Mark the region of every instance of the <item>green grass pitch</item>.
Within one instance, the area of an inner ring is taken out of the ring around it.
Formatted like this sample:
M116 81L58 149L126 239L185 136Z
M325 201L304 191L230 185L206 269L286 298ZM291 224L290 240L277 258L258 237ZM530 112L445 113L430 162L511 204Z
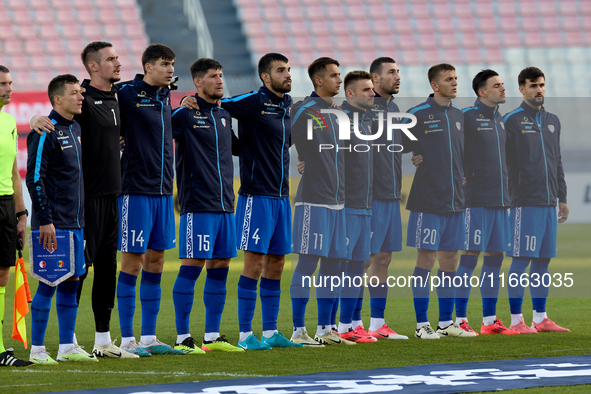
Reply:
M549 316L556 322L571 329L572 333L552 333L516 336L491 336L468 339L453 338L436 341L406 340L381 340L377 343L352 346L334 346L321 349L289 349L260 352L230 353L211 353L195 356L156 356L134 360L101 359L97 364L62 364L55 366L34 366L28 369L0 368L0 393L38 392L206 380L352 370L439 363L448 363L589 354L591 350L589 330L590 300L586 298L549 298L548 303ZM558 229L558 257L551 261L551 272L575 272L575 282L588 288L591 277L590 251L591 225L563 224ZM164 342L173 345L176 338L172 297L172 289L180 264L176 250L166 252L166 262L162 280L162 299L157 332L158 338ZM242 254L231 263L226 306L222 319L221 330L232 344L237 344L238 330L236 287L242 264ZM412 337L416 325L412 298L394 298L387 300L386 321L397 332ZM91 352L94 342L94 326L90 297L92 274L91 270L78 313L76 332L79 343ZM278 328L289 338L292 330L289 286L291 271L291 256L288 256L282 283L282 298ZM6 347L15 347L17 356L27 359L29 353L20 342L10 339L12 315L13 275L7 290L3 335ZM196 340L202 340L205 313L202 298L205 274L197 281L195 302L191 318L191 333ZM410 275L413 269L416 251L405 246L403 252L395 253L390 275ZM58 344L58 326L54 302L46 337L47 349L56 357ZM482 315L480 298L470 300L468 312L471 324L479 332ZM312 298L308 305L306 325L311 336L316 330L316 302ZM509 325L510 317L507 298L501 298L498 303L498 317ZM538 389L534 392L589 392L589 386ZM532 322L531 302L526 291L524 306L525 322ZM431 298L429 318L432 324L437 323L437 299ZM118 316L116 308L113 312L111 332L113 338L119 336ZM139 340L141 309L138 296L135 322L136 336ZM366 327L369 326L369 299L366 298L362 315ZM253 322L255 333L261 333L260 305ZM510 258L506 258L503 265L505 272L510 264ZM33 294L38 281L30 278ZM27 317L27 328L31 329L30 313ZM473 295L479 296L479 290L473 289ZM479 273L481 259L474 275Z

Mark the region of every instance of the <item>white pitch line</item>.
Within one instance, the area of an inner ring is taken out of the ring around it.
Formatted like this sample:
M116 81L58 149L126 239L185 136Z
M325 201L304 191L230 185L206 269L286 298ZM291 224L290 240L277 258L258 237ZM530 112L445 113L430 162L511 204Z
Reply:
M73 370L65 370L59 372L78 373L105 374L117 374L150 375L181 375L190 376L195 374L182 371L161 372L153 371L143 371L139 372L131 371L111 371L95 370L91 371ZM28 369L26 370L12 370L9 372L18 373L53 373L57 370L36 370Z

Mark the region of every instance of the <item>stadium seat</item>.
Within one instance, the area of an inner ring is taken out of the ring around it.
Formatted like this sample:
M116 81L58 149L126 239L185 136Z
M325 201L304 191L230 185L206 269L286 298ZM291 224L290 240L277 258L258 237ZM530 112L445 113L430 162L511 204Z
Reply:
M492 2L484 2L483 1L475 3L475 10L476 15L482 18L483 17L488 17L494 15L493 4Z
M520 37L518 33L505 33L503 39L503 45L507 46L508 47L516 47L521 45L521 42Z
M434 29L434 27L432 22L430 18L417 18L416 20L415 18L416 27L416 31L417 31L422 34L425 33L432 33Z
M66 22L71 23L75 21L76 20L73 13L71 9L63 9L56 12L56 21L61 22Z
M40 23L43 24L50 24L49 22L53 21L53 16L51 12L52 11L46 10L37 9L36 11L35 9L35 21Z
M446 2L442 2L440 3L434 3L433 6L433 13L436 17L440 19L443 18L447 18L451 16L450 3Z
M441 33L454 33L456 29L456 26L454 22L451 18L452 17L441 17L437 19L436 24L437 30Z
M281 18L282 18L282 12L280 8L278 7L265 7L263 11L263 16L266 20L271 21L275 21Z
M396 36L397 42L397 47L403 49L403 50L412 49L417 49L417 43L416 43L413 35L411 34L402 34Z
M495 33L483 33L481 36L481 45L486 48L500 48L501 44L500 38L498 32L493 32Z
M559 13L565 16L572 15L576 15L577 13L577 6L576 1L572 0L561 0L559 4Z
M516 4L517 3L512 0L500 0L497 5L497 10L502 19L506 17L513 17L515 16L517 11L516 8Z
M437 64L443 62L444 60L440 55L438 50L436 49L428 49L423 51L423 63L426 64Z
M542 46L542 41L541 36L539 33L535 32L526 32L525 35L524 39L524 43L527 48L531 48L540 47Z
M435 49L438 47L436 38L434 34L432 33L424 33L419 36L419 44L420 48L427 50L430 50Z
M412 24L409 20L400 18L395 18L394 21L394 26L396 33L400 35L403 34L411 33L413 30Z
M39 32L39 36L42 38L47 39L54 38L58 36L58 33L56 29L54 24L50 23L48 23L40 27Z
M470 2L466 1L455 1L454 8L454 14L459 17L462 18L470 18L473 16L472 13L471 6Z
M485 55L486 61L489 65L492 64L503 64L504 62L504 57L501 49L499 48L489 48L485 51Z
M26 41L25 42L25 52L32 55L37 54L45 50L45 49L42 43L38 38L33 38L35 39L30 39Z
M471 33L465 32L462 35L461 41L464 48L469 49L473 48L477 48L479 46L478 41L478 37L475 33Z
M310 6L312 7L307 7L305 10L305 17L309 20L315 20L324 19L325 17L323 8L318 6Z
M439 42L439 46L445 49L452 48L457 48L458 46L456 35L453 33L446 33L448 34L443 34L437 35L438 40Z

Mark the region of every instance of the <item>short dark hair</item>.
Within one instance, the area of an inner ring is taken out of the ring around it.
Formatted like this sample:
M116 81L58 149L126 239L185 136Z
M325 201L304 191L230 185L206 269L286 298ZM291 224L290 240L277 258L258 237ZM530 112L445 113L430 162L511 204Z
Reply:
M395 63L394 59L390 57L380 57L376 59L371 63L369 71L372 75L374 73L378 74L381 74L383 68L383 64L386 63Z
M87 64L91 61L93 61L100 65L101 58L98 53L101 49L114 46L111 43L102 41L96 41L90 43L85 47L81 53L81 59L86 70L90 75L90 69Z
M74 75L68 74L63 75L59 75L53 78L50 82L48 86L48 96L52 106L54 106L54 96L59 95L64 95L64 89L66 84L76 84L80 82Z
M530 80L534 81L538 79L540 77L545 77L544 73L538 68L536 67L527 67L520 72L518 76L518 85L521 86L525 86L526 82L526 80Z
M429 82L433 82L438 78L440 73L446 71L455 71L455 67L453 65L445 63L441 63L433 66L428 70L428 76Z
M315 77L322 73L326 71L326 66L333 64L340 67L340 63L336 60L329 57L320 57L312 62L308 67L308 74L315 87L315 83L314 81Z
M344 80L345 91L350 85L351 84L361 80L370 80L372 79L371 74L365 71L359 70L349 72L345 77Z
M142 65L145 72L145 66L147 63L154 64L157 60L161 58L165 60L170 61L175 60L176 56L175 52L170 48L164 45L160 44L150 44L144 51L142 55Z
M6 67L2 65L0 65L0 72L5 73L10 73L9 69Z
M213 59L207 58L200 58L193 63L190 68L191 75L193 79L197 77L202 79L208 71L212 69L219 70L223 69L223 67L219 61Z
M487 81L491 78L500 75L495 71L490 69L486 69L479 72L474 78L472 82L472 87L477 96L479 97L478 91L486 86Z
M259 59L258 68L258 74L260 79L264 82L261 75L264 73L270 74L271 72L273 62L278 61L288 63L289 61L287 57L279 53L267 53Z

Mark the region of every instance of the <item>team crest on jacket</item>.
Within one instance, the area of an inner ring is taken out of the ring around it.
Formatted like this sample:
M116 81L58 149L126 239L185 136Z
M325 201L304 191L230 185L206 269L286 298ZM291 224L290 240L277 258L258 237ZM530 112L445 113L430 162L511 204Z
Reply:
M501 127L504 129L505 129L504 122L500 122Z
M458 130L461 130L461 123L460 122L456 122L456 126Z
M288 116L291 116L291 110L293 109L290 107L292 106L288 107Z
M551 132L553 133L555 130L555 129L554 125L549 125L548 128L550 131Z
M221 120L222 125L225 127L226 127L226 120L227 119L223 118Z

